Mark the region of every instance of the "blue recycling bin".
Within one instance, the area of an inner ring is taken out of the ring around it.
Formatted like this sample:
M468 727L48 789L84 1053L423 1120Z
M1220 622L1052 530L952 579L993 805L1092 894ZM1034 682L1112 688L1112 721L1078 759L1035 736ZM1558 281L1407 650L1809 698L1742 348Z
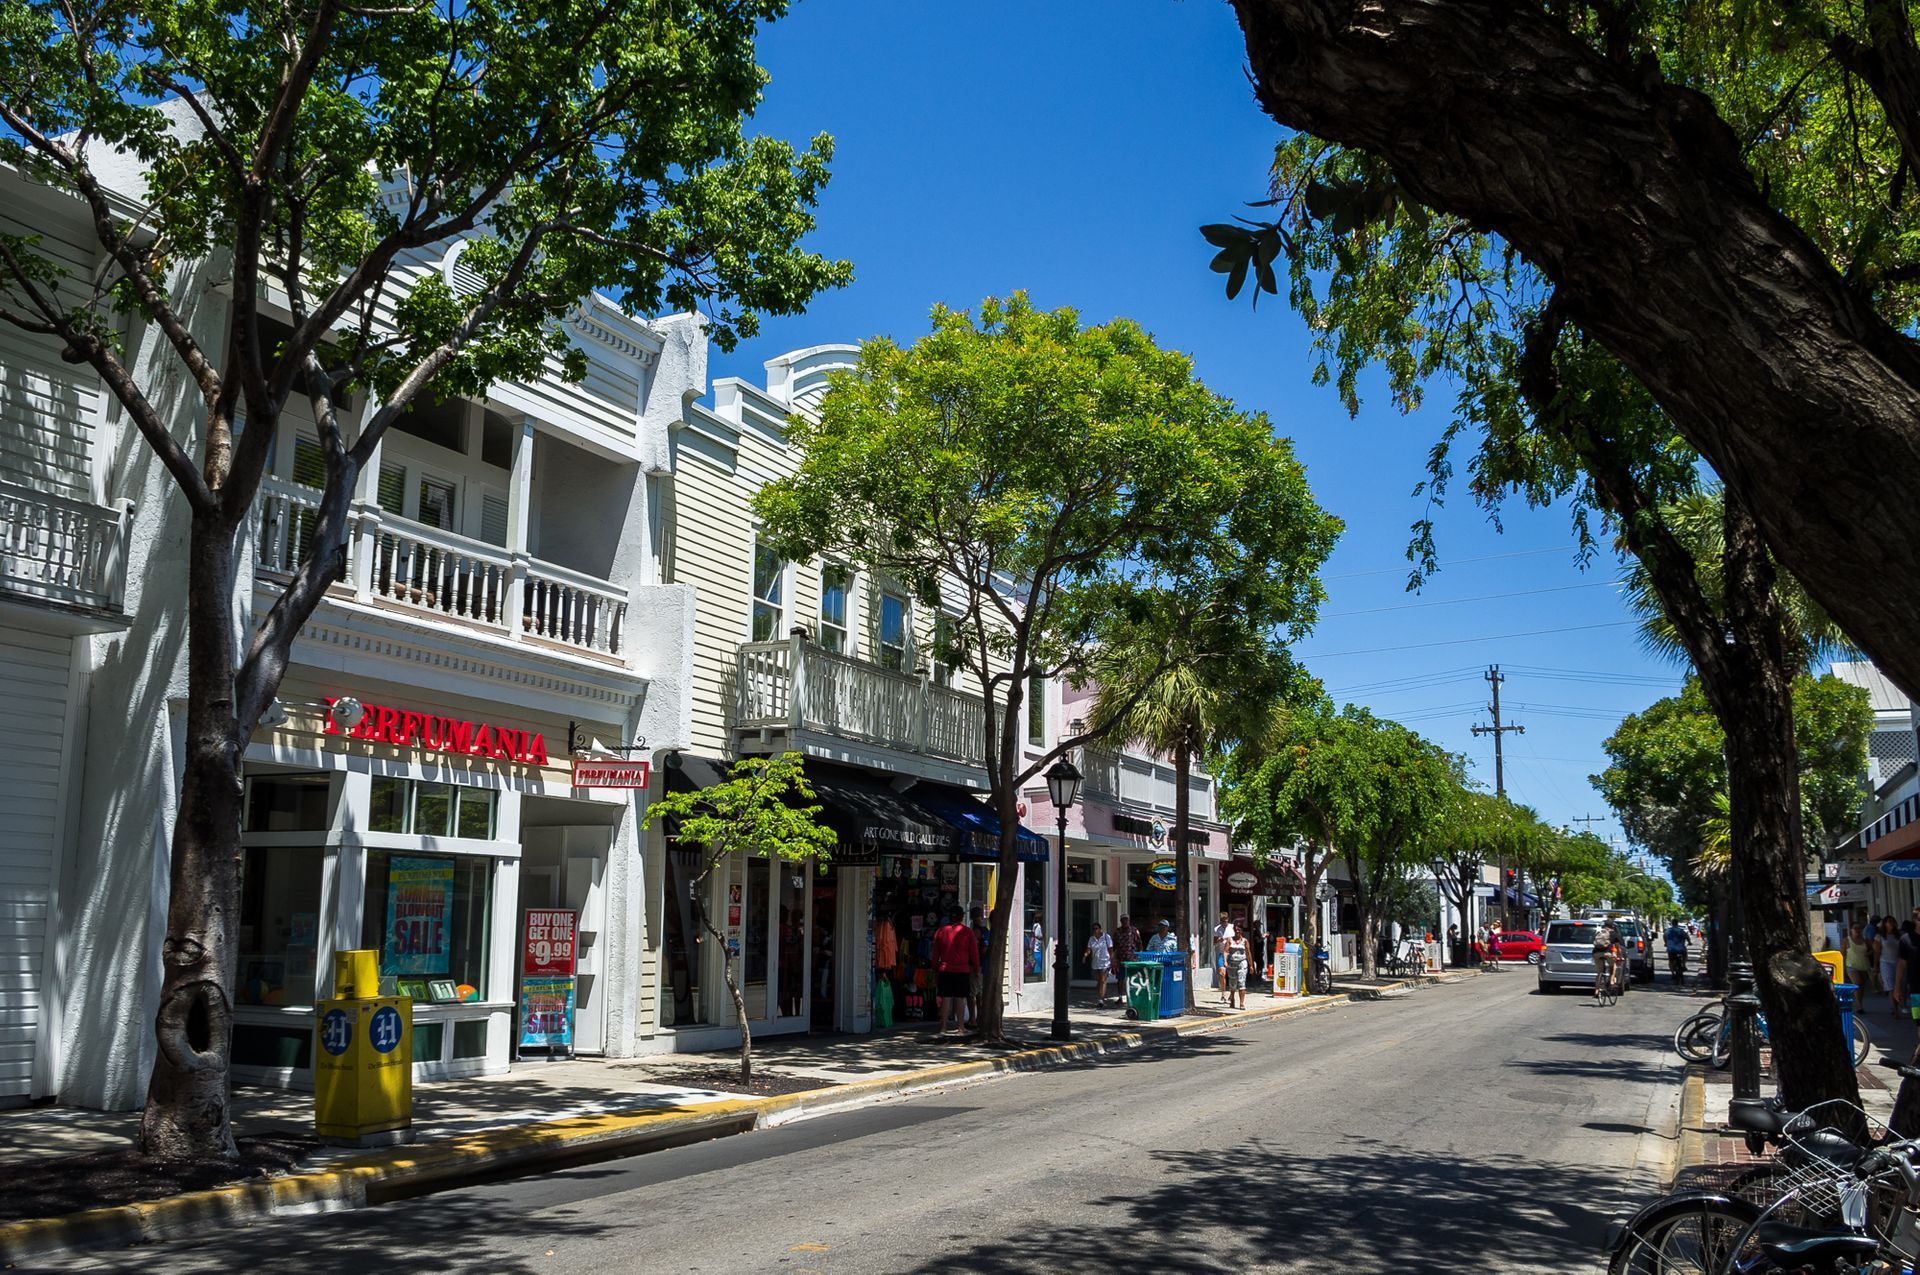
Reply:
M1187 1006L1187 980L1191 972L1188 966L1186 952L1159 952L1146 954L1159 961L1163 967L1160 983L1160 1017L1164 1019L1185 1013Z
M1834 989L1841 1019L1842 1036L1850 1055L1853 1047L1854 1033L1853 1021L1856 1004L1857 985L1836 982Z

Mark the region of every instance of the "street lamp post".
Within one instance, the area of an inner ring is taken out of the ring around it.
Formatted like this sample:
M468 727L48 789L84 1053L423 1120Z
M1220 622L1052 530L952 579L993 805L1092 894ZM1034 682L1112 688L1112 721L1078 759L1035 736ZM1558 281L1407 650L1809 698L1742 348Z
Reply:
M1050 799L1056 811L1058 826L1056 858L1057 913L1055 939L1054 984L1054 1007L1051 1038L1063 1041L1071 1039L1068 1005L1070 970L1066 851L1067 813L1076 800L1083 774L1063 755L1045 773Z

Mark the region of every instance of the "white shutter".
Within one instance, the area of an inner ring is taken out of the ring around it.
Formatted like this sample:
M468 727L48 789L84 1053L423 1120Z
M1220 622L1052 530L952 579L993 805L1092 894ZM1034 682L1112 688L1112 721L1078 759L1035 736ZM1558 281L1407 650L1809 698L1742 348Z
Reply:
M62 363L53 342L0 323L0 480L81 499L89 494L92 423L99 410L101 387L91 368Z
M71 639L0 626L0 729L10 740L10 761L0 769L0 1099L28 1096L44 996L42 970L55 853L59 838L61 778Z
M505 497L489 491L482 494L480 539L495 546L506 547L508 534L508 503Z

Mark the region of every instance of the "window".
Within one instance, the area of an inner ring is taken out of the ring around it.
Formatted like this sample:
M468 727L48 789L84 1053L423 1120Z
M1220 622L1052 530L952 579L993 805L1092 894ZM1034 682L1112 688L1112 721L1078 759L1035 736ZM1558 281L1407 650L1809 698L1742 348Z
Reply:
M295 441L291 479L294 483L317 489L325 488L326 470L324 455L317 440L298 436Z
M1047 740L1047 707L1046 702L1047 680L1043 677L1035 675L1029 677L1027 689L1028 739L1029 745L1044 746Z
M935 617L933 631L932 666L932 679L938 686L951 687L954 677L954 671L961 658L958 622L952 616L941 610Z
M327 831L329 824L329 781L326 775L249 776L247 787L244 827L249 832Z
M753 597L751 637L753 641L772 641L782 637L784 598L784 564L766 546L756 543L753 578Z
M372 782L368 824L369 831L427 836L454 836L484 840L494 837L496 794L493 790L440 783L377 776Z
M363 916L362 942L378 947L380 975L406 981L449 980L462 989L461 999L486 999L493 860L474 856L413 855L376 850L368 852L366 904Z
M450 482L428 477L422 477L419 486L419 501L416 521L444 530L455 530L455 486Z
M383 463L380 470L376 491L376 501L384 512L403 516L407 474L406 467Z
M851 576L847 567L836 564L829 564L823 568L819 623L819 641L827 650L844 653L848 652L847 607Z
M877 660L884 667L902 671L907 667L908 647L908 602L904 595L883 588L877 596L875 625Z
M1038 865L1028 864L1023 874L1024 882L1025 926L1021 937L1023 945L1023 981L1028 983L1045 981L1047 976L1047 948L1045 937L1049 924L1046 914L1046 874Z
M242 856L240 927L235 975L236 1002L243 1005L311 1007L316 985L316 965L322 870L326 851L321 847L275 847L247 847Z

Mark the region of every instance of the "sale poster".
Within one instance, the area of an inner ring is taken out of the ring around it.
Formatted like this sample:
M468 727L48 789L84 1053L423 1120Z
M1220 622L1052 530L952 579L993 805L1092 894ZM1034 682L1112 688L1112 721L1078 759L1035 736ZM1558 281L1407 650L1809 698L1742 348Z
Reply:
M450 860L394 856L389 863L386 921L386 944L383 950L382 972L393 974L444 974L449 971L450 931L454 890L454 863Z
M575 1008L578 912L568 909L529 909L524 913L520 1015L520 1046L572 1051Z

